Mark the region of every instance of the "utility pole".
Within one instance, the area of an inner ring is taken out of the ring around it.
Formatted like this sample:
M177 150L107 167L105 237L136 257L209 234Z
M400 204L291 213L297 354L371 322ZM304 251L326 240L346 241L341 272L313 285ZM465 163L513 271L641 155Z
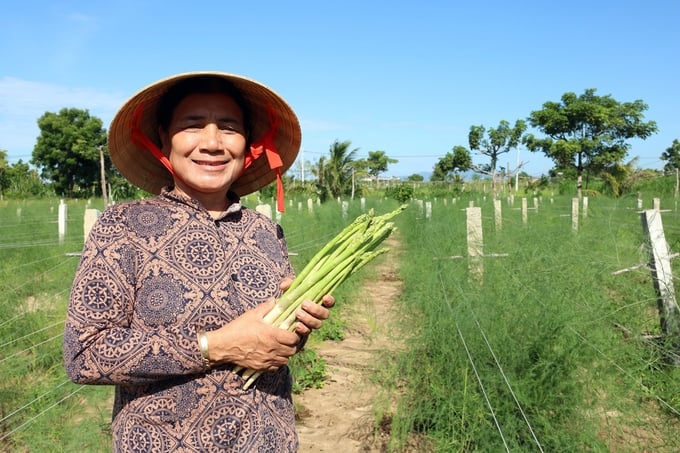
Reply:
M515 170L515 190L516 194L518 192L519 184L519 178L520 158L520 149L518 145L517 152L517 166Z
M304 186L305 181L304 158L304 151L302 148L300 152L300 156L301 176L301 181Z
M100 170L101 184L102 196L105 209L108 205L107 187L106 183L105 170L104 157L103 150L103 146L100 145L98 148L100 157Z

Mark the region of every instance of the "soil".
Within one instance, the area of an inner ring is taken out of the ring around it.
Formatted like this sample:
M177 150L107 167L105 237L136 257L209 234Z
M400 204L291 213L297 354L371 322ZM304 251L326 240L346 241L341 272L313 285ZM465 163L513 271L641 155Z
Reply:
M362 297L343 307L342 316L348 327L343 341L327 341L313 348L326 361L327 379L321 389L309 389L294 397L298 415L297 427L300 441L300 453L336 452L340 446L342 453L374 453L386 451L387 432L374 429L373 404L381 389L371 378L373 371L380 362L380 354L398 348L399 341L395 336L395 330L390 328L396 315L395 301L402 289L402 283L398 276L398 244L392 237L385 242L391 251L377 263L376 274L378 278L368 281L362 289Z

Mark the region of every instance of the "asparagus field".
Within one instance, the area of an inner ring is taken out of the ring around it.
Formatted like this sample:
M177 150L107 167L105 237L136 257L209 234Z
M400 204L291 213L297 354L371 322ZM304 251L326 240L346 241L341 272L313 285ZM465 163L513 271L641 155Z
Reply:
M426 452L508 451L562 451L671 452L680 450L680 381L677 368L669 365L678 342L663 335L652 272L644 265L649 259L637 198L590 198L587 212L581 211L577 230L573 228L572 197L543 195L529 198L529 212L522 210L521 196L501 200L502 221L499 225L492 198L480 192L461 196L411 201L407 209L394 219L400 244L402 292L397 305L404 345L400 352L374 358L380 365L374 378L384 384L384 391L374 397L375 431L388 436L390 451L403 451L415 441ZM74 385L68 381L62 367L61 343L67 299L83 241L83 216L88 203L68 199L68 218L64 238L58 232L59 200L5 202L0 207L0 377L0 451L110 451L111 387ZM397 201L378 199L349 200L346 213L337 202L289 210L280 218L295 268L300 272L313 256L354 219L372 208L378 216L398 209ZM362 270L337 289L332 321L313 337L309 349L324 338L342 339L342 311L361 290ZM676 202L672 197L659 200L666 238L672 252L680 249L680 227ZM483 252L473 261L469 255L467 207L481 207ZM652 209L652 198L643 200L645 209ZM389 252L377 260L391 259Z

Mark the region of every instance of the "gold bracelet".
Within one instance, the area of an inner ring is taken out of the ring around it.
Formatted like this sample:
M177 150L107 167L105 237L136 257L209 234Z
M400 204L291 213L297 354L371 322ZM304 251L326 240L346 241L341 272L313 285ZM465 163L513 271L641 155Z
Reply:
M201 355L201 360L203 367L205 371L210 371L211 368L209 356L208 341L205 331L198 331L198 337Z

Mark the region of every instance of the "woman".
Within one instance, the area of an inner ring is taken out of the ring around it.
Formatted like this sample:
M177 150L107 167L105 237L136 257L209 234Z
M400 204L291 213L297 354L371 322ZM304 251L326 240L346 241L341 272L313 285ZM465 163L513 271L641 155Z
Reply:
M306 301L297 313L298 323L294 333L267 325L262 319L293 276L281 227L267 218L241 205L238 198L276 180L279 211L284 207L281 174L295 161L301 138L299 123L291 108L272 90L252 80L224 73L190 73L164 79L140 91L124 104L114 119L109 130L109 149L112 162L131 183L159 196L145 200L119 204L106 209L88 236L73 285L65 329L64 352L67 374L76 383L116 385L112 427L114 452L297 451L288 359L297 352L311 330L320 328L335 300L326 295L322 306ZM254 387L243 391L243 379L233 371L236 366L265 371Z

